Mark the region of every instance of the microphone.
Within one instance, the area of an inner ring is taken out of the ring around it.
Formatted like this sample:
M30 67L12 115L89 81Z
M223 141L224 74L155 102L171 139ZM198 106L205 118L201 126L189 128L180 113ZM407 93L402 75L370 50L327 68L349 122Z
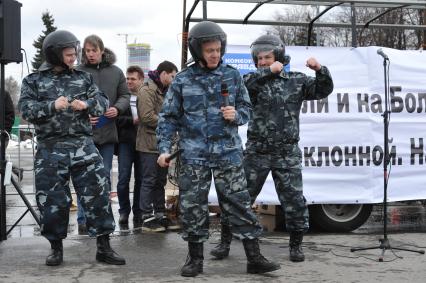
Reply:
M221 86L221 94L223 98L223 106L229 106L229 97L228 88L226 83L222 83Z
M383 52L382 48L381 48L377 50L377 54L381 56L386 60L389 60L389 57Z
M166 158L165 159L165 160L168 164L172 159L176 158L178 154L182 153L185 150L183 149L179 149L173 153Z

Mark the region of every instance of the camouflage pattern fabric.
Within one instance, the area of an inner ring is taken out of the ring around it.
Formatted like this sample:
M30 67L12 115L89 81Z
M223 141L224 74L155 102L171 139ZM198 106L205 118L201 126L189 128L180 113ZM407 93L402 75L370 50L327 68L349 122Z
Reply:
M157 133L160 154L170 152L173 138L177 132L179 136L179 148L182 148L180 174L178 181L180 190L180 205L184 240L192 242L204 242L208 237L208 193L213 175L218 195L219 203L225 214L229 216L233 232L239 238L257 238L261 232L261 228L250 207L250 198L246 188L246 183L242 166L242 143L238 131L238 126L244 124L249 120L251 113L251 106L248 94L241 77L237 70L227 65L221 64L214 70L207 70L202 68L197 63L178 73L167 93L159 117ZM236 118L233 122L225 121L220 108L223 104L223 98L221 94L221 83L226 83L229 94L229 104L235 107L237 113Z
M183 226L183 232L182 236L185 241L196 242L203 242L207 240L209 236L209 223L208 194L210 189L212 176L213 176L221 210L229 221L232 228L233 235L241 239L254 239L260 236L262 229L254 213L251 208L250 196L246 188L246 180L241 166L230 166L223 168L211 168L201 165L186 164L179 168L180 172L179 179L180 196L179 200L181 221Z
M330 73L326 67L322 66L320 70L316 72L316 77L310 77L298 72L282 72L274 75L269 68L260 68L255 72L250 73L244 76L244 80L249 92L250 98L253 105L253 119L249 122L246 147L244 154L244 165L249 191L253 203L261 190L270 171L271 171L280 203L286 216L287 231L307 231L309 227L306 201L303 196L303 189L301 167L302 155L298 146L299 136L299 115L303 100L313 100L327 97L333 91L333 83ZM227 219L221 221L226 225Z
M289 166L285 168L281 166L273 166L276 164L286 164L286 160L299 160L301 152L297 145L293 145L291 151L283 152L282 155L275 155L258 153L246 151L244 154L244 168L247 180L248 188L252 203L254 203L257 197L261 191L269 172L272 172L272 177L274 181L275 187L282 209L285 213L286 226L287 232L298 231L306 232L309 228L309 216L305 198L303 197L302 172L298 166Z
M242 143L238 131L238 126L247 123L251 114L251 107L249 96L238 71L232 67L223 64L214 70L206 70L195 64L177 74L166 95L160 115L157 130L157 137L160 154L169 152L175 133L178 132L180 137L179 148L185 149L181 156L182 163L204 165L212 167L223 166L230 164L239 165L242 161ZM237 113L235 121L231 122L225 120L220 109L223 103L223 98L221 94L221 83L226 83L229 94L229 104L235 107Z
M115 226L114 220L109 199L109 188L106 173L101 157L92 140L69 140L68 142L56 143L52 145L40 145L35 156L35 174L36 196L37 203L41 214L41 234L51 241L66 238L69 219L69 209L72 201L69 183L71 177L73 185L85 213L87 227L89 236L95 236L113 233Z
M65 238L67 234L71 196L69 185L70 178L72 179L75 190L85 210L89 235L93 236L112 233L115 225L109 201L109 186L101 157L93 142L89 114L93 116L100 116L105 112L108 106L108 99L95 85L90 74L75 70L68 70L58 73L51 69L31 74L24 78L21 89L21 95L18 105L24 119L34 124L37 136L38 148L35 158L35 168L36 200L41 213L41 234L51 241ZM55 100L60 96L67 96L69 103L75 99L86 101L88 108L83 111L74 111L70 108L58 111L54 108Z
M313 100L327 97L333 91L333 84L331 76L327 68L323 65L320 70L316 72L316 78L307 76L305 74L297 72L291 72L287 73L283 71L278 74L272 73L269 68L264 69L260 68L255 72L249 73L244 76L244 80L250 96L250 99L253 105L253 117L248 126L246 148L253 148L259 152L267 152L280 151L283 145L288 144L293 144L299 142L299 115L303 100Z
M38 142L49 141L64 141L70 138L92 136L92 127L89 120L89 114L93 116L101 116L109 106L108 98L98 88L93 82L92 76L86 72L75 70L62 72L58 74L51 70L41 72L33 73L24 78L21 88L21 94L18 105L23 118L29 122L34 124ZM63 111L56 111L54 105L55 100L61 96L67 97L69 102L75 99L86 101L88 105L88 110L82 111L74 111L70 108Z

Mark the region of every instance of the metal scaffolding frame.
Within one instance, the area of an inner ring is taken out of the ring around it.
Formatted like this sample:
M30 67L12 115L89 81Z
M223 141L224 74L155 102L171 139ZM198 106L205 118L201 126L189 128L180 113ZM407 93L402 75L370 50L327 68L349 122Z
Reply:
M261 2L267 2L270 4L279 4L302 5L315 5L328 6L333 5L339 2L345 2L345 5L348 6L354 4L358 7L370 7L389 8L409 4L411 8L418 9L424 9L426 4L424 0L351 0L341 1L319 0L312 1L300 0L272 0L268 1L262 0L205 0L208 2L223 2L252 3L257 4Z
M188 13L186 13L186 4L187 0L184 0L183 14L182 49L182 58L181 65L184 66L187 60L187 39L190 22L198 22L206 20L224 24L268 25L275 26L304 26L308 28L308 34L307 45L310 45L311 32L314 26L319 27L350 28L352 32L352 46L357 47L357 28L383 28L409 30L426 30L426 25L379 24L371 23L376 19L395 9L421 9L426 11L426 0L351 0L341 1L319 0L314 1L296 0L194 0ZM250 20L251 16L264 5L300 5L323 6L327 8L315 17L311 22L292 22L286 21L282 22L272 21L268 19L262 20ZM238 18L212 18L208 16L208 2L235 3L253 4L253 8L248 14ZM335 6L347 7L351 7L351 18L349 23L339 23L325 22L315 23L319 18ZM365 23L356 23L356 8L383 8L387 10ZM202 3L202 17L192 17L193 13L201 1Z

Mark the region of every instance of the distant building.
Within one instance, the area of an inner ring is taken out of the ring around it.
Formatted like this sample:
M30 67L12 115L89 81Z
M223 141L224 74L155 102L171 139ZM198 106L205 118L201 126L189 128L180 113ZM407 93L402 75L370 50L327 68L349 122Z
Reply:
M150 69L150 54L151 48L150 44L144 43L133 43L127 45L127 51L128 56L127 61L127 66L136 65L142 68L144 72L148 72Z

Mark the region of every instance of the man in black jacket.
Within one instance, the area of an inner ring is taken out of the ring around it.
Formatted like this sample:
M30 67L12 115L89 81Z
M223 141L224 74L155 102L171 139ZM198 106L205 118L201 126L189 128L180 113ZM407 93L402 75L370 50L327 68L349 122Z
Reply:
M5 134L5 146L7 149L8 143L14 122L15 118L14 104L10 95L6 90L5 92L5 122L5 130L7 134ZM15 166L13 166L12 171L15 175L19 177L21 181L23 177L23 169Z
M130 66L127 70L126 78L128 87L131 93L130 106L125 112L119 115L116 121L119 141L117 150L118 156L118 176L117 191L119 203L119 224L124 225L128 224L128 216L133 209L133 220L135 228L141 224L141 212L139 204L140 192L142 177L140 173L141 162L138 154L136 150L136 143L137 129L139 122L137 114L136 101L140 95L144 80L144 71L138 66ZM132 170L132 164L134 168L134 180L133 203L131 208L129 194L129 186Z
M15 116L14 107L10 94L6 91L5 92L5 102L4 100L5 106L5 128L4 128L7 133L6 135L5 133L5 142L6 148L8 143L10 132L11 134L12 127L14 123Z

